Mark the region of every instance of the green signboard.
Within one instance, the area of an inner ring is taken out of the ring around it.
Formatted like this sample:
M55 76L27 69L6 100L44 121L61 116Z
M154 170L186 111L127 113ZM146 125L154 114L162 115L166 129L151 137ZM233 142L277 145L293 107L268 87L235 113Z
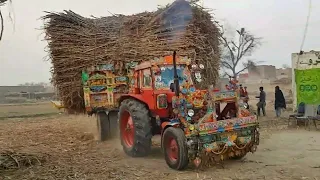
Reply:
M318 69L295 70L295 73L296 89L297 99L297 104L303 102L307 104L311 104L320 105L320 68L316 68Z

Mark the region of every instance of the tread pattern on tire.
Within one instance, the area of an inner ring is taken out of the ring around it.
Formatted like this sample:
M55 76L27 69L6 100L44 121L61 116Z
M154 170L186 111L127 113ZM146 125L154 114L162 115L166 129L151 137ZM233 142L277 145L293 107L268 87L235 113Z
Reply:
M97 120L98 136L98 140L100 141L104 141L110 137L110 133L109 129L110 127L110 123L108 117L108 115L104 112L100 112L98 113L97 114Z
M145 105L138 101L133 99L127 99L123 101L122 102L119 111L119 126L120 131L121 143L126 154L127 154L133 157L141 157L146 156L150 153L151 149L151 139L152 137L150 119L149 112ZM133 120L135 134L133 147L129 148L126 145L123 141L121 135L121 115L122 115L124 111L128 111L131 116Z
M170 168L178 170L182 170L186 168L187 167L189 163L188 152L187 146L185 140L185 135L181 128L168 127L165 131L163 135L162 147L164 148L163 151L165 154L165 159L167 163ZM167 154L166 150L167 136L173 136L176 140L178 144L179 148L179 155L178 159L176 163L171 163L171 162L168 157Z

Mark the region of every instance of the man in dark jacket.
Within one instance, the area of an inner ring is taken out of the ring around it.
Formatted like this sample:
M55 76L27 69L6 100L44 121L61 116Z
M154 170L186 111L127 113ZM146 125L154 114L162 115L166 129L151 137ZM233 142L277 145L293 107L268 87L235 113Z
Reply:
M262 110L263 116L266 116L265 105L266 107L266 94L264 90L263 91L263 87L261 87L259 88L260 92L259 96L256 96L256 98L259 98L259 102L257 104L257 115L260 116L260 110Z
M283 108L286 109L286 104L284 96L282 92L279 87L280 86L276 86L275 89L275 101L274 105L276 113L276 116L279 117L280 117L281 113L281 109Z

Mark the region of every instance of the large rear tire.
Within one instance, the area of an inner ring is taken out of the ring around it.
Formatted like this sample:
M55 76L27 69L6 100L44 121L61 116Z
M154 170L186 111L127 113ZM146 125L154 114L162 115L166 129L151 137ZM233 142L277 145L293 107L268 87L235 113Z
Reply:
M119 111L119 126L121 143L126 154L133 157L141 157L146 156L150 153L151 149L151 140L152 136L151 129L151 119L149 115L149 112L145 105L140 102L133 99L125 99L121 104Z
M162 147L165 155L165 159L168 166L173 169L177 170L181 170L185 169L188 165L189 161L188 156L188 151L185 139L185 135L181 128L168 127L165 131L163 135Z
M98 137L98 141L102 141L101 142L106 140L111 136L110 129L110 121L107 114L104 112L100 112L98 113L97 114L97 125Z

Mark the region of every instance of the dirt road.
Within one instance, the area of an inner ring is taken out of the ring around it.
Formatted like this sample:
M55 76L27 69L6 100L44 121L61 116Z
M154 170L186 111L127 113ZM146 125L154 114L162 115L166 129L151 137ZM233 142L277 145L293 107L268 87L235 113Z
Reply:
M163 158L157 142L159 138L155 137L155 146L151 155L146 158L130 158L124 154L118 140L113 140L102 143L97 143L92 134L94 120L80 116L61 116L18 120L20 119L4 120L0 121L0 142L1 152L7 150L19 152L23 152L33 155L41 161L41 165L37 165L12 171L0 171L0 179L118 179L223 179L315 179L320 179L320 132L315 130L310 131L302 130L291 130L283 129L281 125L277 124L277 129L268 127L264 127L261 131L262 139L258 151L254 154L249 154L245 159L237 161L228 161L224 163L224 167L220 166L210 168L203 170L195 170L189 169L182 172L174 171L168 168Z

